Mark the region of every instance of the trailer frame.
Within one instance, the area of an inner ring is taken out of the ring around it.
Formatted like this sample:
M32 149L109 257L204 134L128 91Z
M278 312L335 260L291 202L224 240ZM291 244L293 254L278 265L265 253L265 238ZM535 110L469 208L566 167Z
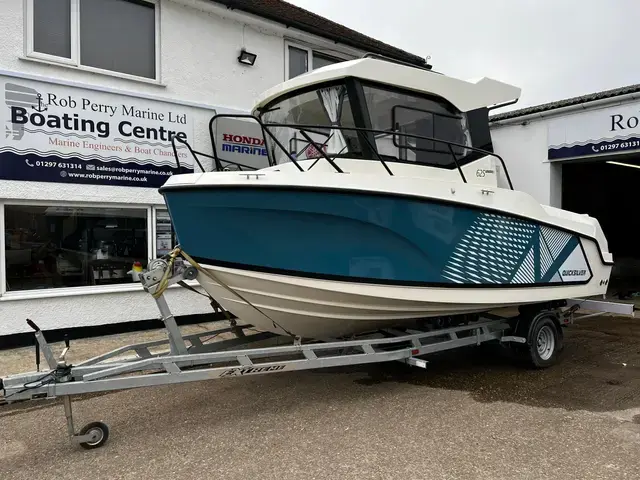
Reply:
M442 322L451 322L450 318L426 322L418 327L388 328L351 337L321 341L281 336L268 332L252 332L252 325L238 325L236 319L229 318L229 327L188 335L182 334L163 294L170 285L177 284L193 290L184 280L194 280L201 272L195 267L156 259L149 263L149 269L141 273L139 279L145 290L154 297L166 330L166 339L124 346L74 365L67 363L66 358L70 348L68 339L60 356L56 358L41 329L33 321L26 319L36 338L36 371L0 377L0 387L4 392L4 402L62 398L69 436L72 441L86 449L99 448L109 438L109 428L104 422L91 422L76 432L72 408L72 396L83 394L224 378L393 361L398 361L414 367L426 368L428 361L420 357L428 354L491 342L509 345L524 355L532 366L542 368L553 365L562 346L562 328L572 323L576 312L586 305L592 311L634 315L633 305L600 301L576 299L524 307L514 317L503 317L485 313L476 321L463 320L443 326ZM40 351L44 357L49 370L40 372ZM224 335L233 337L210 342ZM161 352L151 350L163 346ZM283 345L269 345L274 343L287 342Z

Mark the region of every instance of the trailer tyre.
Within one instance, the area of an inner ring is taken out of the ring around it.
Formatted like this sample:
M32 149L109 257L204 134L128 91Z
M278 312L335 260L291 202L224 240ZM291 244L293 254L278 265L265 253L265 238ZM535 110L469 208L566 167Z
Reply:
M557 322L550 316L546 315L538 318L533 321L530 327L526 345L527 360L533 368L546 368L556 363L559 353L562 348L563 338Z
M93 435L95 439L87 442L80 443L81 447L88 450L98 448L105 444L109 437L109 428L105 423L101 422L91 422L83 427L79 433L79 435L84 435L89 434Z

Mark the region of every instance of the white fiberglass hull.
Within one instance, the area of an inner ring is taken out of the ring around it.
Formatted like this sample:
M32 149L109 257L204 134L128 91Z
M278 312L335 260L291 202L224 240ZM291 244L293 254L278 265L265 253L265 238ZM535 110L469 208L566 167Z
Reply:
M604 289L595 278L608 278L611 267L603 265L589 284L546 287L440 288L378 285L314 279L202 265L211 276L200 274L197 279L201 286L227 310L246 323L252 324L258 329L284 335L292 334L300 337L322 339L338 337L381 328L409 324L420 318L458 315L466 313L483 312L505 307L602 294Z

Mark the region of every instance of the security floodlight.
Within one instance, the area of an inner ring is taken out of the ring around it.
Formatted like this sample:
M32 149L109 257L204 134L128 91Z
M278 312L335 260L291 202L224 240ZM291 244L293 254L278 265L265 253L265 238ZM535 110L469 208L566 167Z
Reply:
M238 57L238 59L239 63L251 66L253 66L256 60L257 56L256 54L248 52L243 48L240 53Z

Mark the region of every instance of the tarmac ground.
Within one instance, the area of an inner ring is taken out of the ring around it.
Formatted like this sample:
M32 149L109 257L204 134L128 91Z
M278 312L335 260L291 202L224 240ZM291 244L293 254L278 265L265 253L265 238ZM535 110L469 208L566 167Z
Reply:
M283 479L599 479L640 479L640 319L603 316L578 321L565 331L565 348L557 365L545 370L528 370L494 349L470 348L432 356L426 370L393 363L282 373L131 390L74 398L76 428L98 419L110 425L111 439L100 449L86 451L68 442L63 408L59 401L29 402L0 406L0 479L43 479ZM73 341L70 360L88 358L126 344L163 337L162 330ZM33 347L0 352L0 375L33 370ZM195 332L211 325L194 325L182 329Z

